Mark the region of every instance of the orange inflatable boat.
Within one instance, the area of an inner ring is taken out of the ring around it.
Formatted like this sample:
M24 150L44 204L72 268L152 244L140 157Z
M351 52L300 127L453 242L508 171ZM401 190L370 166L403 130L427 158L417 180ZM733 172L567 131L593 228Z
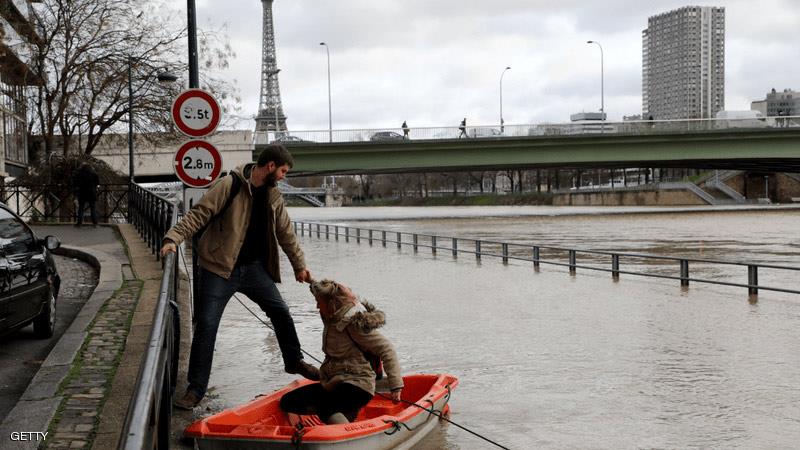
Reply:
M184 430L184 437L195 439L196 447L202 450L243 449L332 449L353 450L408 449L427 435L439 422L437 414L446 416L449 411L448 403L452 389L457 386L458 380L455 376L444 374L416 374L403 377L405 386L402 392L402 402L394 403L378 393L360 412L355 422L345 424L329 425L322 423L317 416L299 416L281 411L279 404L280 398L286 393L312 382L307 380L297 380L282 389L258 398L244 405L226 410L220 413L195 422Z

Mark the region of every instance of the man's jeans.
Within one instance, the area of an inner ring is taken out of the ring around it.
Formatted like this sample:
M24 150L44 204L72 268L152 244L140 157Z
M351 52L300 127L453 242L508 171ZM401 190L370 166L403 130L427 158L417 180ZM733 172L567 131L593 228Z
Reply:
M97 225L98 222L96 208L96 200L80 199L79 198L79 202L77 218L77 225L82 225L84 217L85 208L88 206L91 214L91 218L93 225Z
M234 268L228 280L201 268L199 296L195 313L195 324L188 372L189 390L202 398L206 391L211 370L216 337L221 318L226 305L235 292L240 292L256 302L271 320L279 345L285 365L290 366L302 359L301 348L290 312L274 282L266 271L262 262L257 261Z

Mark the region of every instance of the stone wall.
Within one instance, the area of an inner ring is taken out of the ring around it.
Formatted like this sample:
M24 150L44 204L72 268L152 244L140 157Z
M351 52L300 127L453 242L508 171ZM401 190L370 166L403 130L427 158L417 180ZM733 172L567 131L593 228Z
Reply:
M657 190L587 192L574 192L553 194L553 206L667 206L690 205L707 205L707 203L693 193L685 190Z
M788 176L782 173L778 173L775 178L777 182L776 185L775 196L778 203L790 203L800 201L800 181L794 178ZM791 200L793 199L799 199L797 200Z

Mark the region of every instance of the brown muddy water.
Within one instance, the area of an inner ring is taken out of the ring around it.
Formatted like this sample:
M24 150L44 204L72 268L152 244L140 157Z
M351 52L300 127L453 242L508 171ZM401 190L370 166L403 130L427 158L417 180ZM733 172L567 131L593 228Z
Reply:
M678 281L624 276L616 283L607 272L580 271L573 277L563 268L543 265L537 273L529 263L485 258L478 263L472 255L453 256L382 245L320 239L306 235L300 239L313 275L341 281L385 311L389 320L383 332L396 344L404 372L449 372L461 379L452 399L452 420L509 448L796 448L800 434L800 295L763 292L755 302L743 288L697 284L681 290ZM794 210L703 212L674 209L669 212L602 215L598 209L580 209L588 215L572 215L575 209L410 208L292 208L293 219L388 230L567 247L758 262L800 266L800 212ZM235 406L288 383L294 376L285 374L274 335L233 299L222 320L211 380L212 410ZM320 358L321 323L307 286L295 282L284 259L282 293L292 307L303 349ZM418 449L481 449L493 446L451 425L442 425ZM712 279L744 281L738 270L704 267L697 270ZM762 280L800 288L800 272L763 275Z

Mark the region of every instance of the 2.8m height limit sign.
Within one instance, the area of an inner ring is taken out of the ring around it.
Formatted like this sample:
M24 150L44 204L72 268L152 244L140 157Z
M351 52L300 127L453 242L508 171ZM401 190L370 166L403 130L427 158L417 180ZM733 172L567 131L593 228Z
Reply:
M220 153L214 146L207 142L202 140L192 140L182 145L175 154L174 167L177 176L186 186L198 188L206 187L219 177L222 167L222 159Z

